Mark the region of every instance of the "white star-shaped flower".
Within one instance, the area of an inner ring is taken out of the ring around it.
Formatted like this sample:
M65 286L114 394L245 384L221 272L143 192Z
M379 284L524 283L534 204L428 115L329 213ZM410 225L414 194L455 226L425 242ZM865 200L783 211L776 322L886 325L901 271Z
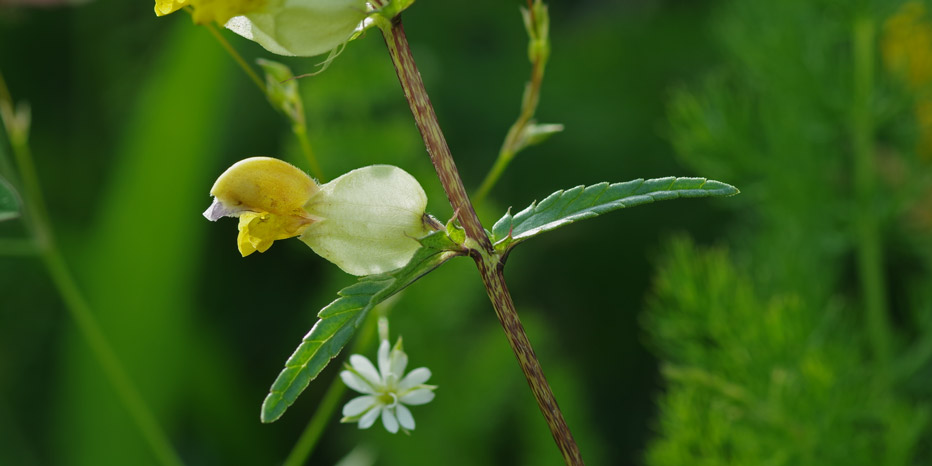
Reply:
M438 387L424 384L431 376L430 370L424 367L415 369L403 376L409 358L402 349L400 337L392 350L387 340L382 340L378 352L378 370L366 357L359 355L351 355L346 369L340 373L340 377L348 387L365 395L350 400L343 408L341 422L358 422L359 428L364 429L371 427L381 414L383 426L391 433L397 433L400 428L407 431L415 429L415 422L410 410L404 405L421 405L430 402L435 396L433 390Z

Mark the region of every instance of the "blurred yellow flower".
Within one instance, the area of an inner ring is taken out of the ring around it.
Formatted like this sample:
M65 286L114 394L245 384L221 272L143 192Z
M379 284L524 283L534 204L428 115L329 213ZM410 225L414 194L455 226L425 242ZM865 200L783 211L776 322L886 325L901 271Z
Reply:
M884 65L888 70L899 75L916 97L914 110L919 131L919 138L917 151L920 156L927 159L932 158L932 24L927 17L926 7L918 1L911 1L903 4L895 14L885 21L881 48Z

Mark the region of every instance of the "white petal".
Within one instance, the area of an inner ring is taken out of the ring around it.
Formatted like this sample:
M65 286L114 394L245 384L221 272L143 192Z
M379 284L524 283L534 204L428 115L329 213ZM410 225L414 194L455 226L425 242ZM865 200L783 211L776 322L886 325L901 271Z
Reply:
M243 208L233 208L229 207L215 198L211 204L203 214L204 217L211 221L215 221L226 216L234 217L243 212Z
M366 394L373 394L375 392L371 385L363 379L350 371L345 370L340 373L340 376L344 383L350 388L358 392Z
M381 385L381 377L373 364L364 356L354 354L349 358L350 363L354 369L374 387Z
M431 376L430 370L425 367L421 367L413 370L402 380L399 386L399 390L403 391L425 383Z
M433 391L425 388L426 389L420 389L414 390L402 396L399 400L402 403L409 405L420 405L425 404L434 399L435 395Z
M377 406L375 408L367 412L359 421L358 425L360 429L367 429L373 425L375 421L384 408Z
M381 376L381 381L384 383L391 369L390 365L389 352L390 346L388 340L382 340L379 347L377 360L379 372Z
M343 408L342 413L343 416L352 417L362 414L372 408L376 406L376 398L372 396L362 396L353 399L346 403Z
M403 376L408 360L407 354L400 350L393 350L391 353L391 373L393 374L399 379Z
M384 409L382 415L383 426L391 433L397 433L399 429L399 425L398 421L395 416L390 409Z
M401 404L396 405L396 411L397 419L403 428L409 430L415 430L415 422L413 417L409 409Z

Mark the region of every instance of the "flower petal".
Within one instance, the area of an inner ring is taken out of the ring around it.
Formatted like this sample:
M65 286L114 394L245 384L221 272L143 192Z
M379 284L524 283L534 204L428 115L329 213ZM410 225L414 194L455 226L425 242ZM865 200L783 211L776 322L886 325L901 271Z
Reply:
M362 416L358 423L359 429L367 429L373 425L375 421L384 408L377 406L373 409L372 409Z
M431 389L423 388L421 389L414 390L402 396L399 400L402 403L409 405L420 405L425 404L434 399L435 395Z
M415 430L415 422L413 417L409 409L401 404L396 405L396 413L397 419L402 427L407 430Z
M381 376L381 380L384 384L390 372L390 365L389 352L390 346L388 340L382 340L379 347L377 355L377 360L379 372Z
M358 392L366 394L374 394L375 391L371 384L359 376L348 370L344 370L339 374L344 383L350 388Z
M209 207L203 214L204 217L211 221L215 221L223 217L232 216L236 216L244 210L240 207L231 207L218 200L215 197Z
M360 415L374 407L377 402L375 397L371 396L361 396L353 399L346 403L343 408L342 413L343 416L352 417Z
M374 387L381 386L381 378L375 367L367 357L355 354L350 356L349 360L351 365L359 374L361 376Z
M408 358L405 352L398 349L396 349L391 352L390 363L390 372L397 378L394 380L400 380L404 374L405 369L407 365Z
M399 385L399 390L404 391L425 383L431 376L430 370L425 367L421 367L413 370L406 376L404 378Z
M399 425L398 421L393 413L391 409L384 409L382 415L383 425L389 433L397 433L399 429Z

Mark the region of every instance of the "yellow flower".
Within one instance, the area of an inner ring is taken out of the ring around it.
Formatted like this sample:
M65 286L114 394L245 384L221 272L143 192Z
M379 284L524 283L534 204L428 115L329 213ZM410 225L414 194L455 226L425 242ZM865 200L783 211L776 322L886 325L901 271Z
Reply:
M916 100L914 110L919 132L919 139L917 143L917 151L921 157L927 160L932 159L932 94L932 24L928 17L926 7L918 1L911 1L903 4L894 15L886 20L881 45L883 61L886 68L900 77L914 94Z
M193 10L193 19L196 24L203 24L213 22L224 24L233 17L263 10L268 2L267 0L156 0L155 11L158 16L170 14L190 4Z
M239 217L239 234L237 242L240 253L246 256L256 251L264 252L277 240L298 237L318 254L352 275L366 275L386 272L404 266L420 246L418 239L429 232L423 221L427 200L422 188L412 176L399 168L386 165L364 167L345 174L319 187L308 175L286 162L266 157L253 157L234 164L219 177L211 190L214 200L203 216L213 221L225 216Z
M239 251L244 257L256 251L265 252L271 245L273 241L298 236L314 221L302 207L318 189L315 182L301 170L281 160L265 157L253 157L236 163L224 172L216 181L210 192L215 200L203 215L213 221L225 216L236 216L240 218L238 243Z
M156 0L155 5L155 12L157 16L163 16L174 12L182 8L187 4L187 0Z

